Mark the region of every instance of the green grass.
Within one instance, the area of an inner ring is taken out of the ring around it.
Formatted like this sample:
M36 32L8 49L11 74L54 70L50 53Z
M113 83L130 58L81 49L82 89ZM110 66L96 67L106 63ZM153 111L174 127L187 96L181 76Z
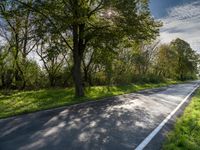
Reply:
M199 89L196 94L193 98L191 103L190 104L186 109L182 117L178 119L175 125L174 130L169 133L167 137L167 139L163 147L164 150L200 150L200 89Z
M80 103L87 101L90 101L113 96L120 95L146 89L159 87L164 86L166 86L170 84L175 84L179 82L173 81L169 81L165 83L155 84L134 84L123 86L109 86L111 87L103 86L99 86L88 88L85 90L86 94L86 96L81 98L75 98L74 95L74 91L71 87L71 89L46 89L35 91L18 91L13 92L7 96L2 94L0 96L0 118L4 118L21 114L38 111L38 110L42 110L64 106Z

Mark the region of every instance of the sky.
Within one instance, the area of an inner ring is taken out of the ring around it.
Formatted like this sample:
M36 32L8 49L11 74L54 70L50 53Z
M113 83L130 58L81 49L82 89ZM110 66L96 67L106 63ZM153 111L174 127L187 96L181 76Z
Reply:
M160 39L162 43L168 43L174 39L179 38L180 38L186 41L190 44L192 48L200 53L200 0L150 0L150 7L152 14L154 18L163 22L163 26L160 30Z

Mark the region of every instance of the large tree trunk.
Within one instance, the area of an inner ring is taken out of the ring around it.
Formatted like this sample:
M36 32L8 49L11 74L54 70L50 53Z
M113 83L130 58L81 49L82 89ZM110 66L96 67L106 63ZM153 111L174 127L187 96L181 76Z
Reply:
M74 61L73 72L73 78L75 85L75 96L78 97L84 96L84 91L82 82L81 69L81 58L79 57L74 57Z
M79 20L81 16L80 17L79 10L80 12L79 6L79 2L78 0L75 0L71 1L73 12L73 18L74 22L72 27L73 29L73 62L74 60L73 71L72 69L73 73L72 74L75 85L75 95L76 97L80 97L84 96L84 92L82 80L81 67L81 63L83 56L83 55L85 48L85 41L83 40L84 32L84 24L79 24Z
M82 40L80 40L78 32L81 32L78 30L80 30L78 25L73 25L73 59L74 63L73 68L73 73L72 73L75 86L75 95L76 97L80 97L84 96L84 92L81 73L81 63L83 55L83 49L84 51Z

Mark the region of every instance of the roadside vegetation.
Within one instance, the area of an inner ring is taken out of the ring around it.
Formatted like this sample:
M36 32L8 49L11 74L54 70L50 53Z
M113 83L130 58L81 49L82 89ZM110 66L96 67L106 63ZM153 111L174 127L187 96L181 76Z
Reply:
M74 89L71 88L67 89L46 89L34 91L2 91L0 97L0 118L3 118L35 111L53 108L57 107L64 106L81 103L83 102L97 100L108 97L125 94L142 90L147 89L165 86L178 83L180 83L176 81L167 81L166 83L154 84L133 84L121 86L98 86L87 88L85 90L86 96L80 98L74 97Z
M167 139L163 147L164 150L199 150L200 148L200 88L196 93L196 94L192 99L191 103L189 105L186 109L182 117L178 119L173 130L168 134Z

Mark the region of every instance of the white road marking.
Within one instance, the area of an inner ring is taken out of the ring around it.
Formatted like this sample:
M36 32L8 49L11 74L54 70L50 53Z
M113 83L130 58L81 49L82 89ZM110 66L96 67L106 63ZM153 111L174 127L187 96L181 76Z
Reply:
M172 117L179 109L188 99L193 93L195 91L196 91L199 86L200 85L196 84L195 87L184 99L169 115L153 130L141 143L137 146L135 150L143 150L148 144L155 136L162 128Z

